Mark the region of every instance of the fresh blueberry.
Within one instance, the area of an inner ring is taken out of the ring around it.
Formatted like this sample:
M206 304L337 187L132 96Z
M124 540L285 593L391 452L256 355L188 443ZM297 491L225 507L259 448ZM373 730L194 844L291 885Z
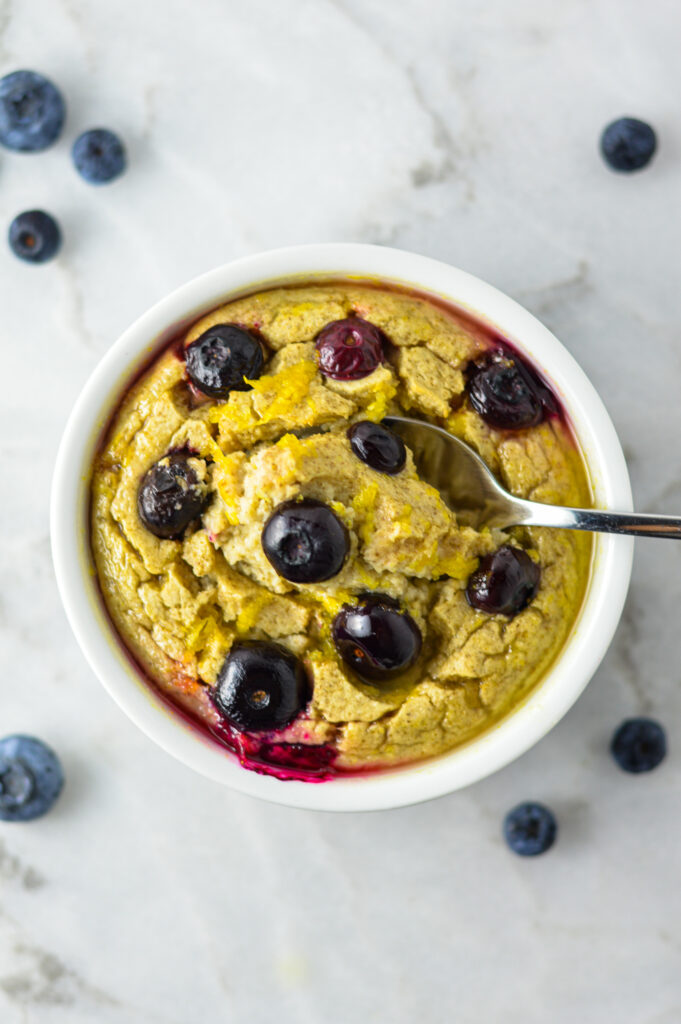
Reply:
M344 662L362 678L378 682L387 681L403 673L415 663L422 646L422 637L418 625L407 612L400 610L399 604L387 595L375 593L361 597L356 605L344 605L334 619L332 627L332 635L337 651Z
M518 355L511 356L501 350L490 354L474 366L469 374L468 391L471 404L475 410L490 426L501 429L521 429L537 425L544 418L544 388L530 369Z
M19 70L0 78L0 144L11 150L29 152L44 150L57 140L61 132L65 117L65 106L60 92L50 80L33 71Z
M309 583L322 582L337 574L342 567L349 549L348 533L342 522L328 506L314 499L286 501L277 507L269 518L262 532L261 542L266 556L279 575L293 583Z
M304 708L310 699L309 681L302 663L287 649L276 643L260 641L243 641L232 648L223 665L213 692L213 700L217 708L238 731L260 731L280 729L291 723Z
M615 732L611 744L611 753L619 767L630 773L640 773L650 771L657 767L666 756L667 748L665 731L660 724L653 720L645 718L632 718L624 721Z
M149 469L142 480L138 493L138 512L146 527L159 538L176 539L181 536L188 524L199 516L205 506L208 496L207 492L190 463L191 456L181 451L167 455Z
M348 431L348 435L353 453L362 461L377 471L392 475L399 473L404 468L406 461L406 449L402 439L386 427L371 421L362 421L353 425Z
M46 814L57 800L64 782L63 772L59 759L52 749L38 739L23 735L11 735L0 740L0 821L28 821Z
M494 552L483 557L478 567L469 578L466 590L466 597L472 607L490 614L499 614L514 616L524 609L536 595L539 585L541 572L539 566L521 549L505 544Z
M227 398L231 391L247 391L252 386L245 381L259 378L264 364L263 350L258 340L252 332L236 324L226 323L214 325L188 346L185 353L187 373L195 387L210 397Z
M49 214L40 210L24 211L16 216L10 225L8 236L9 245L15 255L25 261L32 263L43 263L53 258L57 253L61 245L61 232L57 221Z
M504 837L511 850L522 856L534 856L544 853L554 844L557 833L557 823L553 812L542 804L535 802L526 802L518 805L506 814L503 826Z
M632 172L643 168L650 162L656 150L657 140L654 129L647 123L631 117L624 117L612 122L603 130L600 141L601 152L606 162L613 170L621 172Z
M325 376L338 380L357 380L369 375L383 362L385 337L381 330L369 322L357 316L352 316L345 319L332 322L326 325L317 336L316 345L317 356L320 369Z
M112 181L121 175L126 167L126 153L121 139L109 129L98 128L83 132L75 141L72 148L72 159L77 171L84 180L92 184L104 184Z

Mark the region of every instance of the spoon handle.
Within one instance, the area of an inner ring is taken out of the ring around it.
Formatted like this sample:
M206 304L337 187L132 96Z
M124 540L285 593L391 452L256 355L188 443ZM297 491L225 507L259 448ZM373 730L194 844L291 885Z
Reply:
M637 536L658 537L681 539L681 517L571 508L522 501L517 503L522 509L522 525L544 526Z

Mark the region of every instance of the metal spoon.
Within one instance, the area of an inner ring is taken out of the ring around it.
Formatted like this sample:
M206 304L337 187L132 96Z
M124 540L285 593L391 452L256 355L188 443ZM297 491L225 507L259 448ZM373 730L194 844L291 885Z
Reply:
M419 474L440 492L444 500L467 524L479 528L483 526L504 528L516 525L529 525L644 536L681 538L681 517L665 516L573 508L549 505L515 497L500 485L482 459L464 442L439 427L414 419L390 416L384 419L384 424L401 436L412 452Z

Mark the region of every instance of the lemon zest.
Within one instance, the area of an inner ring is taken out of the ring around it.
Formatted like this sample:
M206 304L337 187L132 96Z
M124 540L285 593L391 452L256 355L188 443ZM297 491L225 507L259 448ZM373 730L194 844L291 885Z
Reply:
M218 625L213 615L209 614L202 618L199 618L195 621L187 635L185 643L188 651L192 654L204 649L220 632Z
M478 564L479 560L477 557L468 557L460 553L436 559L433 567L436 571L436 575L447 575L457 579L465 579L474 571Z
M394 521L399 527L399 534L402 536L407 537L411 536L413 532L412 525L412 506L406 503L399 514L395 517Z
M231 525L239 525L239 500L228 486L229 480L234 481L235 461L231 455L225 455L215 441L211 438L208 445L207 456L211 458L221 471L216 480L216 487L225 507L225 514L228 521Z
M355 600L354 596L348 591L339 591L334 594L329 593L325 591L319 591L315 596L316 601L328 615L335 616L344 604L353 604Z
M381 585L381 579L378 573L359 561L355 564L355 570L357 577L363 585L373 590L378 589Z
M236 627L237 633L243 634L249 631L254 625L262 608L271 602L272 598L268 593L259 592L251 597L247 598L236 619Z
M372 535L375 516L375 507L379 489L377 483L372 483L365 485L361 490L352 500L352 506L360 522L358 528L358 533L363 543L367 545Z
M396 393L397 389L395 384L391 381L386 382L376 393L364 411L365 417L371 421L378 422L384 418L388 410L388 405Z
M289 452L297 462L301 459L305 451L305 443L293 433L286 433L276 442L275 446Z
M285 417L303 401L307 398L310 385L318 371L315 363L310 360L304 360L274 374L264 375L256 380L245 379L252 389L248 392L234 392L227 402L216 406L207 413L209 422L216 423L227 430L241 430ZM253 407L253 400L258 395L271 396L269 403L261 413Z
M330 500L329 505L336 514L346 525L350 525L350 521L351 519L349 510L342 502L335 500Z

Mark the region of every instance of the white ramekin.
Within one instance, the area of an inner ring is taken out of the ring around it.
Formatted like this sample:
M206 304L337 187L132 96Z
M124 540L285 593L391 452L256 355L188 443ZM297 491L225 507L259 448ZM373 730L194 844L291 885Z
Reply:
M580 695L603 657L619 621L630 578L633 543L628 537L597 535L591 577L581 614L557 662L528 700L503 721L463 747L437 759L387 772L338 779L319 784L279 780L242 769L237 760L170 710L140 678L125 655L102 608L95 581L88 536L88 491L91 463L99 437L127 381L177 324L188 322L221 303L247 293L283 283L344 277L375 278L416 288L452 302L487 322L531 357L552 382L568 412L587 460L597 507L630 510L631 492L624 457L615 431L600 398L578 365L552 334L527 311L493 287L464 272L429 258L394 249L358 244L319 244L271 251L229 263L183 285L139 318L108 351L86 384L69 418L57 457L51 497L51 533L54 564L60 592L71 626L90 666L117 703L142 730L161 747L202 774L248 794L297 807L338 811L384 809L418 802L456 790L490 774L527 750L555 725Z

